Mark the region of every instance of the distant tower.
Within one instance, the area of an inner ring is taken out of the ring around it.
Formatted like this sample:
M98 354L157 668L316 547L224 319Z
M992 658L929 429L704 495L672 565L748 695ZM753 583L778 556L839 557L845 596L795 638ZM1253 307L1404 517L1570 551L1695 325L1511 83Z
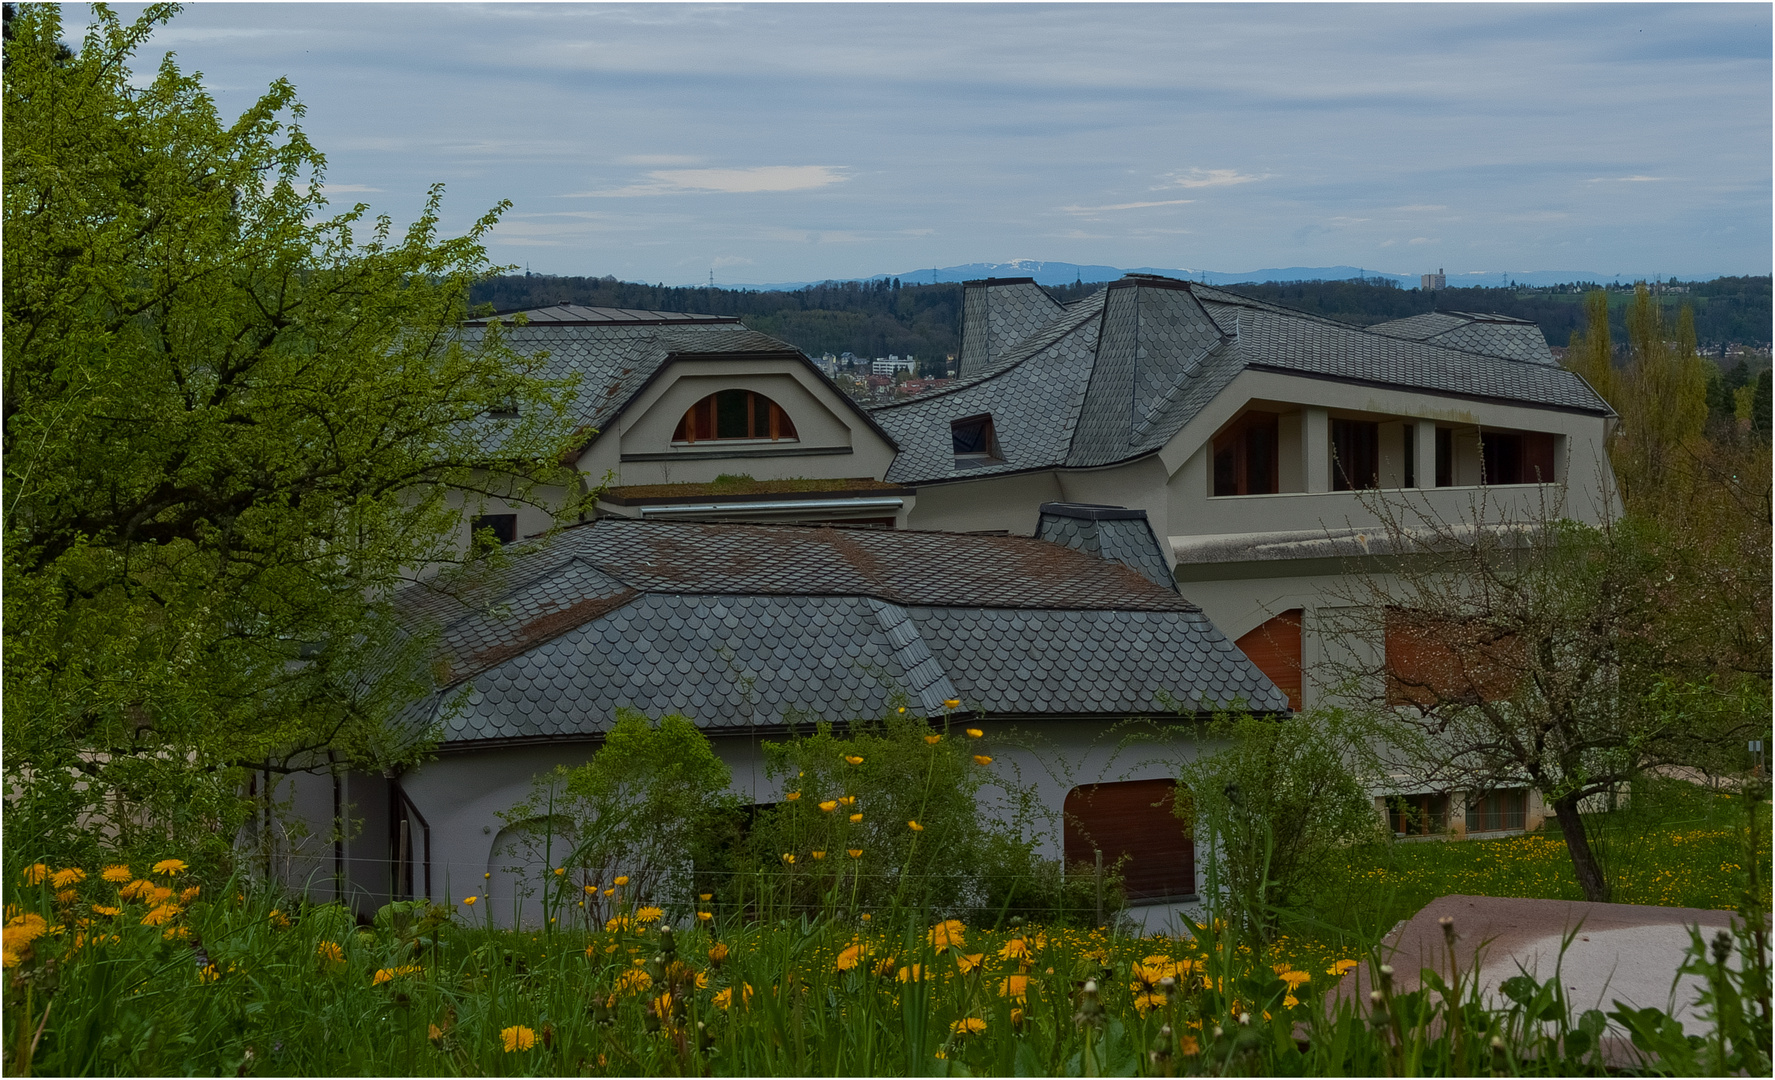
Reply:
M709 272L708 281L708 287L712 289L715 287L714 276L712 267Z
M1435 274L1427 274L1421 275L1421 289L1425 291L1442 290L1446 288L1446 277L1443 269L1439 268Z

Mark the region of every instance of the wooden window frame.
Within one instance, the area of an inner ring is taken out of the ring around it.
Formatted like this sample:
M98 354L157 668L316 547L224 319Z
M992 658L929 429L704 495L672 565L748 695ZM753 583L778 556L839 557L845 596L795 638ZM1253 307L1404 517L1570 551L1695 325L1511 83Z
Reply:
M1213 439L1210 469L1211 497L1257 494L1276 494L1279 490L1280 414L1261 410L1250 410L1241 415ZM1257 447L1267 443L1268 469L1258 460L1256 472L1263 474L1254 478L1253 461L1261 457ZM1223 483L1223 463L1230 474Z
M746 388L730 388L709 394L692 405L679 421L671 440L674 445L692 446L702 442L765 442L799 441L797 430L786 410L766 395ZM743 394L746 435L721 435L722 397Z
M1331 485L1333 491L1373 490L1380 487L1379 423L1375 421L1333 417L1329 425L1332 476Z

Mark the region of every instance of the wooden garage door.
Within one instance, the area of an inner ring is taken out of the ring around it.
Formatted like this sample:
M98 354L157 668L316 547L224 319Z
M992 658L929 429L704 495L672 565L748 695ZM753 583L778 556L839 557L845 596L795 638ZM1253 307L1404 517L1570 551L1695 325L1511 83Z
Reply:
M1101 848L1107 866L1126 854L1130 857L1124 868L1126 894L1131 901L1189 896L1195 893L1194 844L1184 822L1173 813L1177 782L1170 780L1143 780L1078 786L1069 791L1064 803L1065 823L1064 843L1067 865L1093 862L1095 849Z

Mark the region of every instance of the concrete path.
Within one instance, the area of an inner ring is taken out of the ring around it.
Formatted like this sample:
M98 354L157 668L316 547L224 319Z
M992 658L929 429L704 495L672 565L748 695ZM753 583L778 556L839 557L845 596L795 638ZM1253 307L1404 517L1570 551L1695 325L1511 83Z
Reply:
M1691 976L1675 979L1691 939L1687 927L1700 926L1705 941L1732 925L1736 913L1728 911L1546 900L1450 895L1431 902L1389 936L1380 953L1395 970L1395 985L1408 991L1420 985L1420 971L1428 967L1447 978L1450 962L1439 920L1446 915L1455 921L1455 960L1466 973L1478 959L1483 992L1495 1003L1503 1000L1497 990L1502 981L1524 971L1545 982L1557 970L1575 1014L1594 1007L1608 1013L1616 1000L1671 1011L1692 1035L1708 1030L1693 1010L1701 979ZM1338 998L1353 993L1364 1003L1374 983L1365 961L1340 988ZM1567 932L1577 930L1562 959L1561 946Z

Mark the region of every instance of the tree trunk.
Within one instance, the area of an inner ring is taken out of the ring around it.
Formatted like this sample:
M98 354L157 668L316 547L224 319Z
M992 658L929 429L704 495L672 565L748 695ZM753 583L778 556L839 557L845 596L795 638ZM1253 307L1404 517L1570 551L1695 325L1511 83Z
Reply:
M1593 851L1579 814L1576 797L1565 797L1551 803L1555 816L1561 826L1572 862L1575 876L1587 900L1594 902L1608 902L1610 898L1610 887Z

